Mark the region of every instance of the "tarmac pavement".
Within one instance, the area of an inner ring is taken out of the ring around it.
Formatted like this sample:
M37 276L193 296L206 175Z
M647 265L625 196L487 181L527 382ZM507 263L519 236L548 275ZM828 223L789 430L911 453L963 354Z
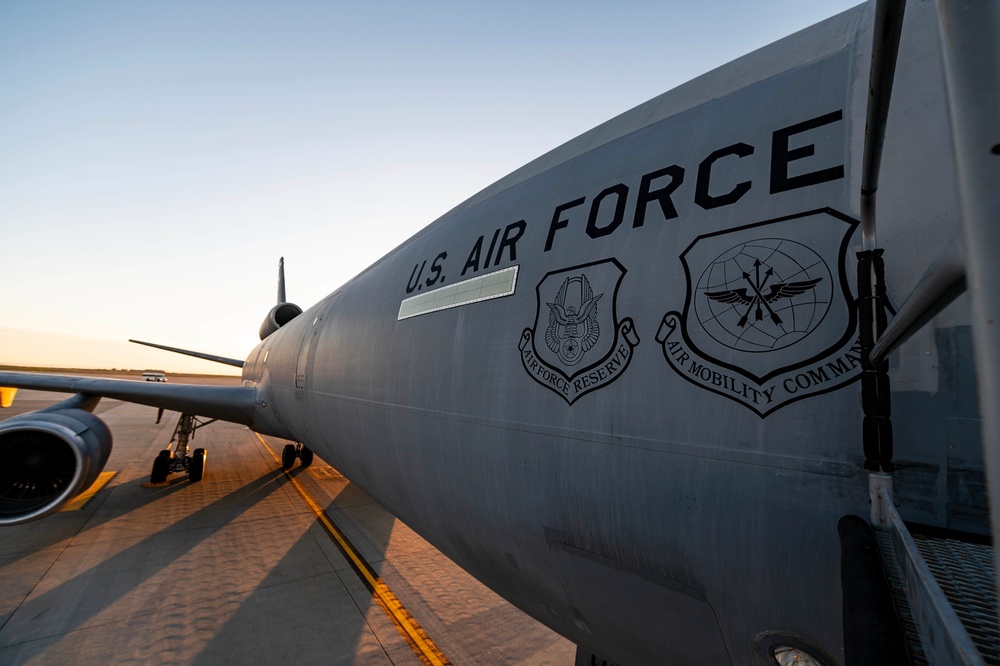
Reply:
M96 412L113 431L114 448L106 470L115 474L80 510L61 512L37 522L0 529L0 664L92 664L573 664L576 648L484 587L319 458L309 467L283 472L275 460L286 441L257 435L243 426L217 422L198 430L190 446L208 450L205 479L192 484L184 474L172 474L167 486L145 488L154 456L169 442L178 414L167 412L157 426L156 409L103 399ZM12 408L0 412L0 420L67 398L63 395L21 390ZM174 381L229 383L238 379L170 378Z

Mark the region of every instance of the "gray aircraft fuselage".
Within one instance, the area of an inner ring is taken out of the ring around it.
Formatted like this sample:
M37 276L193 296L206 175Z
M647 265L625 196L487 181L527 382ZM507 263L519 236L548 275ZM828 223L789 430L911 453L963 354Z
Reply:
M870 516L863 426L859 308L860 199L875 8L873 1L773 44L643 104L537 159L456 207L331 295L302 313L282 298L261 327L262 341L243 364L243 387L209 387L0 372L1 385L71 392L77 396L38 413L19 416L0 424L0 451L26 471L0 473L0 524L17 524L49 514L91 482L110 455L111 433L91 412L101 396L182 411L181 425L196 415L229 420L305 444L491 589L580 646L583 659L596 654L621 666L662 663L747 666L777 662L771 651L780 644L804 649L827 666L846 661L840 523L845 516ZM888 358L895 449L877 460L895 465L892 499L907 522L981 535L990 533L967 298L963 296ZM878 247L884 249L889 310L897 307L958 232L960 200L935 6L924 1L906 8L878 192ZM205 452L181 456L193 481L201 478ZM32 461L48 456L64 479L52 484ZM171 457L161 456L152 471L165 480ZM237 359L186 352L235 366Z
M632 110L531 163L454 209L350 282L264 340L247 361L242 379L261 393L254 427L303 442L476 577L529 614L586 648L622 663L753 664L763 635L799 638L835 660L843 659L837 520L869 511L861 438L860 358L855 310L860 178L873 7L864 5L762 49ZM889 297L905 295L957 226L955 175L933 7L923 2L907 10L880 192L880 245L886 248ZM971 499L948 495L949 463L925 443L920 423L931 415L976 421L975 403L934 399L941 385L965 396L974 389L965 355L967 306L962 302L892 358L898 416L913 418L897 435L903 513L920 522L956 527L947 503ZM956 434L966 467L975 471L978 436ZM966 514L965 530L989 529Z

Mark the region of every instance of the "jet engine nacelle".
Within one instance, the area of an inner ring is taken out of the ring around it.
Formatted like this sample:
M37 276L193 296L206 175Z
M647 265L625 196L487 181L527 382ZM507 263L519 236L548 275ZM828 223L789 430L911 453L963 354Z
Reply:
M272 308L265 318L260 328L259 333L260 339L263 340L303 312L299 306L291 303L284 302L276 305Z
M17 524L40 518L55 512L91 485L106 465L112 448L112 436L107 424L89 412L67 404L75 400L71 399L52 408L15 417L0 424L0 526Z

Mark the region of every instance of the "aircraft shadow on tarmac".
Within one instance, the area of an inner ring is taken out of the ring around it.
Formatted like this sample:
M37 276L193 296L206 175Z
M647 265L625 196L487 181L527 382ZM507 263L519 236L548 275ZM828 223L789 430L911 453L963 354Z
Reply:
M336 549L316 520L284 557L252 591L238 597L222 614L202 619L216 627L209 639L195 643L201 648L183 659L197 665L261 663L327 664L340 663L418 663L418 659L357 575L344 561L331 551ZM314 571L318 573L289 581L289 571ZM182 631L175 639L180 641L191 640ZM195 614L213 609L193 608Z
M70 552L64 554L70 577L45 591L45 581L21 604L0 629L0 663L23 663L43 655L48 659L55 656L49 647L81 629L89 629L105 622L122 625L115 631L121 642L139 640L145 647L135 655L149 657L153 640L151 634L137 626L134 634L122 630L137 624L135 611L125 614L111 608L128 597L132 597L126 605L147 604L144 615L154 614L175 607L181 615L189 615L191 606L228 593L219 587L220 569L226 568L229 576L240 577L239 558L215 562L218 548L195 555L194 551L216 533L239 523L238 519L288 482L284 475L269 469L265 474L183 518L123 548L89 568ZM138 509L130 502L127 509L115 511L80 532L89 531L117 516ZM97 543L97 550L116 550L126 538ZM192 638L183 630L175 637L178 648ZM165 580L158 574L171 565L177 568L176 574ZM190 485L183 483L163 489L170 494ZM162 492L149 495L147 503L166 497ZM114 662L126 657L116 646ZM248 520L245 529L253 530L257 521ZM85 547L69 544L67 551ZM160 648L173 651L161 643ZM43 540L59 538L55 535Z
M8 566L27 556L44 550L66 539L70 539L167 497L188 485L187 477L177 479L172 483L161 488L151 489L141 488L149 480L144 477L103 489L78 512L64 512L48 519L49 529L40 529L37 524L9 527L6 531L5 548L6 554L0 552L0 566ZM122 501L123 494L128 497L127 501Z

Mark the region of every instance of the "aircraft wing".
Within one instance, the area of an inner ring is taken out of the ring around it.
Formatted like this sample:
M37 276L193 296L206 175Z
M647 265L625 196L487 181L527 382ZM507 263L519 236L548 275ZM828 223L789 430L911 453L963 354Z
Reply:
M81 393L91 396L105 397L210 418L249 425L253 422L253 412L256 400L256 389L252 387L206 386L202 385L157 383L144 381L16 372L0 372L0 387L18 388L69 393Z

